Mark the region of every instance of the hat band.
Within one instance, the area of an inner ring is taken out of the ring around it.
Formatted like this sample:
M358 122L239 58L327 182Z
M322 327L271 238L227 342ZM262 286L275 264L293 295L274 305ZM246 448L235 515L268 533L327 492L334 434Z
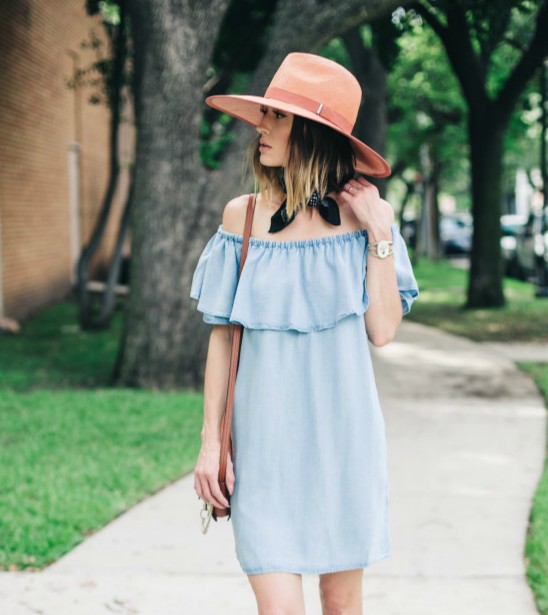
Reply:
M269 87L265 94L265 98L274 98L282 102L295 105L320 116L329 121L345 132L349 134L351 133L353 126L346 118L323 103L319 102L307 97L279 88L273 87Z

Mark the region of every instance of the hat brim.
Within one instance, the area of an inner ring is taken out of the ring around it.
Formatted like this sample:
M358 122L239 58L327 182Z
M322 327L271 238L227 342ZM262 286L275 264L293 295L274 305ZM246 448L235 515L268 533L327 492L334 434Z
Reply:
M213 108L237 118L254 127L258 125L262 117L260 107L264 105L321 123L346 136L350 141L356 157L355 171L374 177L388 177L391 173L391 168L387 161L375 151L355 137L341 129L328 120L319 115L295 105L271 98L247 95L214 95L206 98L205 102Z

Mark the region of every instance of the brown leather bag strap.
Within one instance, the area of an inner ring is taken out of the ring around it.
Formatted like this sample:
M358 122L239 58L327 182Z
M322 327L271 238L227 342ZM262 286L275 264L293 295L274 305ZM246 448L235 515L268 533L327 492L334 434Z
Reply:
M249 240L251 232L254 210L255 197L254 193L249 195L244 231L242 251L241 255L239 271L239 276L241 274L248 250Z
M221 440L220 461L218 477L219 483L225 496L227 495L226 488L226 471L227 467L229 446L231 448L231 428L233 412L235 384L240 352L243 327L241 324L233 324L233 329L232 346L226 403L226 409L223 415L221 425ZM249 197L246 215L242 250L239 269L239 278L241 274L247 254L254 210L255 195L251 194ZM219 516L221 511L215 509Z

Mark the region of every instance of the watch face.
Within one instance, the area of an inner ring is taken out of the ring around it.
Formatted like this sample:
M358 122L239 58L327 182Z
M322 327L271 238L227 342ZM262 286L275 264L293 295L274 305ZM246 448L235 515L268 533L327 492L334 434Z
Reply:
M377 249L377 253L380 258L385 258L388 256L389 252L389 244L387 240L381 240L378 244Z

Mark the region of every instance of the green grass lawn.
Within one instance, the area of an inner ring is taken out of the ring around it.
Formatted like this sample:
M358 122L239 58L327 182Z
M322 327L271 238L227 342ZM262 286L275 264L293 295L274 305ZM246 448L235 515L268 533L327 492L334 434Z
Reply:
M111 328L105 331L88 332L79 330L76 305L69 302L63 302L44 310L36 317L23 324L21 335L0 337L0 389L9 388L16 390L26 390L45 387L49 389L54 388L108 386L119 342L122 325L122 316L120 311L116 311Z
M548 464L545 463L544 471L537 488L534 498L530 515L525 554L527 565L527 577L530 585L534 592L538 610L543 615L548 615ZM548 405L548 363L520 363L520 368L533 376Z
M51 563L129 507L192 469L199 451L203 396L195 392L157 392L107 387L120 336L121 318L117 315L111 330L92 333L78 331L75 307L69 303L63 303L46 310L23 326L21 335L0 338L0 523L0 569L39 568Z
M454 334L461 335L479 341L526 341L535 342L548 341L548 299L534 298L534 285L505 277L504 289L507 302L503 308L464 310L468 272L453 266L447 260L436 262L421 258L414 269L421 294L406 319L437 327Z

